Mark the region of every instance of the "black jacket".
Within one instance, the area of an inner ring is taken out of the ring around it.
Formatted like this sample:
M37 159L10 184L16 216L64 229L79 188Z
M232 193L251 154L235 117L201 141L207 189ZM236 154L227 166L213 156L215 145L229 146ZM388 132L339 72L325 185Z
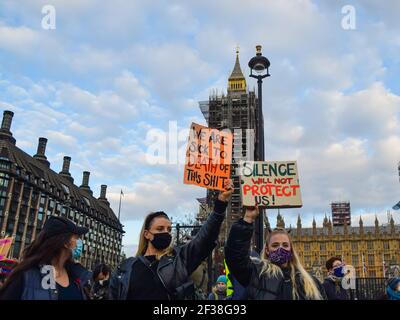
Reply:
M225 257L229 270L242 286L246 287L246 295L249 300L281 300L292 299L291 291L292 283L286 272L276 277L270 277L264 273L260 276L263 266L263 262L259 259L251 259L249 250L254 228L253 224L250 224L241 219L232 225L225 249ZM299 300L305 300L306 298L299 271L296 274L296 284L298 288ZM314 278L315 282L324 300L326 296L322 286L318 279Z
M105 300L109 299L109 280L107 280L102 283L98 282L100 281L91 280L88 282L88 286L85 289L90 300Z
M328 300L349 300L349 298L348 291L341 286L341 285L337 283L333 280L329 278L326 278L323 283L323 286L325 290Z
M158 263L157 274L166 290L170 300L194 299L194 286L193 282L190 278L190 276L207 256L211 253L215 246L225 214L227 203L216 200L214 210L203 225L196 236L189 242L184 245L175 247L172 256L163 256ZM127 259L116 269L111 278L110 287L110 298L116 300L126 300L128 292L132 268L135 263L142 263L139 257L132 257Z

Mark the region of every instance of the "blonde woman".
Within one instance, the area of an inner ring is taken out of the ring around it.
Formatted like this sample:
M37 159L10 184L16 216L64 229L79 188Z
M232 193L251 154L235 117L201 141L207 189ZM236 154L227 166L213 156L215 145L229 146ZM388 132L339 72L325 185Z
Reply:
M265 246L261 254L261 259L251 258L249 249L254 230L253 224L258 214L258 208L247 208L244 217L232 225L225 249L225 258L230 271L240 284L246 287L248 300L321 300L326 299L325 292L320 282L309 274L301 264L291 241L290 236L284 229L274 229L269 232L265 242Z
M112 299L119 300L178 300L194 298L194 285L190 276L215 247L221 225L224 219L226 207L233 191L232 181L228 180L225 191L219 194L215 202L214 209L195 237L184 245L177 247L171 247L171 221L165 212L155 212L148 215L145 219L140 235L137 255L124 261L113 274L110 285L110 294Z

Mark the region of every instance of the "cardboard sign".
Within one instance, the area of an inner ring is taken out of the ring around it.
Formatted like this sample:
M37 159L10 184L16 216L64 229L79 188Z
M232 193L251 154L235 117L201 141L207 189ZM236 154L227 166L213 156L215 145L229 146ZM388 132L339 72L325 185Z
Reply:
M230 178L230 168L232 156L232 143L233 139L230 130L220 130L208 128L192 122L186 152L186 159L184 173L184 183L197 185L205 188L217 190L224 190L226 181Z
M301 195L297 169L297 165L296 161L275 162L251 161L241 161L239 170L241 183L241 193L243 206L255 206L255 204L262 208L295 208L302 207Z
M9 251L11 247L13 238L11 237L7 237L3 239L0 239L0 261L6 259Z

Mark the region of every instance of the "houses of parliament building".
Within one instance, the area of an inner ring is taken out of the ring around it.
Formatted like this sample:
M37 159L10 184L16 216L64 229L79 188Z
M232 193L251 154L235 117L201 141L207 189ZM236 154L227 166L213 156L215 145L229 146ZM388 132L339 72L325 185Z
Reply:
M380 225L376 217L374 226L364 226L362 218L359 219L359 224L356 228L345 223L341 226L334 226L330 218L325 217L323 221L322 227L317 227L315 219L313 219L312 228L304 228L299 214L296 228L292 228L290 232L294 246L305 268L314 275L321 279L325 277L327 273L325 263L330 257L335 256L341 257L346 264L354 266L357 278L380 278L400 275L400 226L395 224L392 216L388 224L384 225ZM285 223L282 216L278 213L277 220L277 227L281 227L285 228Z

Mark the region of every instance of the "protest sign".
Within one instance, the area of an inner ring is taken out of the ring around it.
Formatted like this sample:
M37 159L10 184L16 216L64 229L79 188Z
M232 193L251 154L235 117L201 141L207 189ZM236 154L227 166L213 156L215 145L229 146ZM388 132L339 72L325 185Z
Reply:
M243 206L255 206L256 203L260 208L296 208L302 206L301 195L297 169L297 165L296 161L273 162L253 161L241 161L239 170L241 183L241 193Z
M10 250L13 238L11 237L7 237L3 239L0 239L0 261L6 259L9 251Z
M230 177L230 168L232 156L232 133L228 130L222 130L212 129L192 122L190 129L188 143L186 151L186 159L184 173L184 184L190 184L197 185L205 188L217 190L225 190L225 184Z

